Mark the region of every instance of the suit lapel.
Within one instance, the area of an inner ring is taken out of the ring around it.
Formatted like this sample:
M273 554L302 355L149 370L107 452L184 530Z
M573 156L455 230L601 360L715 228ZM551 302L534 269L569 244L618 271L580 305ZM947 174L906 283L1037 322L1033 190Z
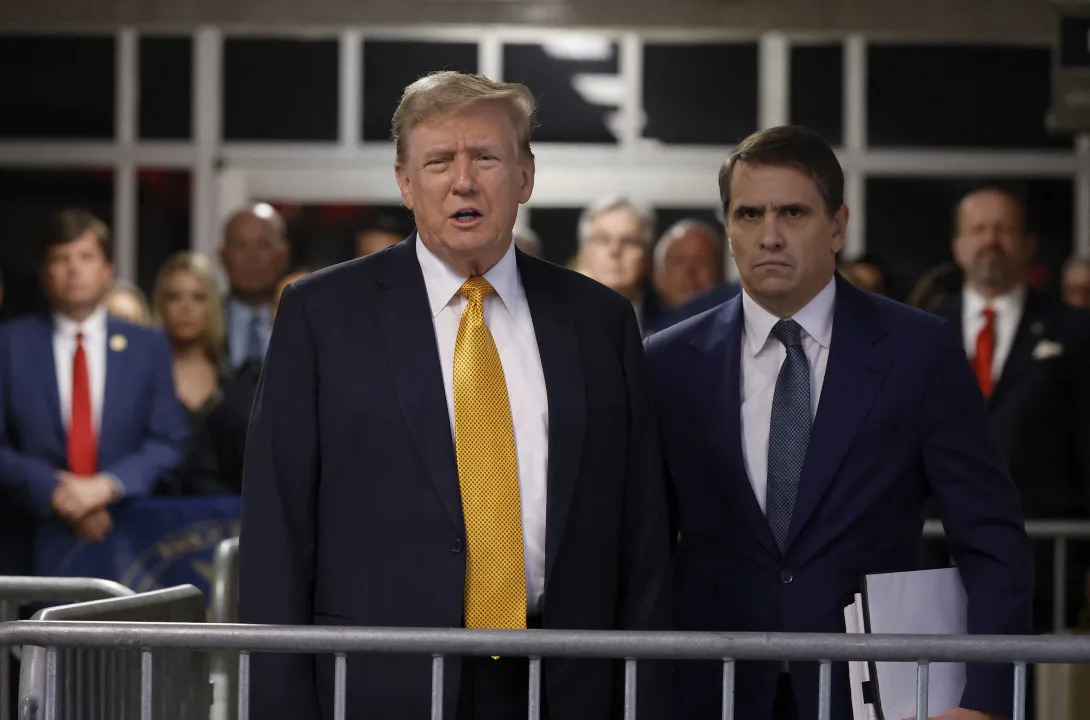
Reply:
M387 267L376 281L380 288L379 320L389 354L391 370L404 415L423 463L441 501L454 527L464 534L464 521L451 428L434 327L423 276L416 258L416 237L387 251Z
M694 383L712 400L708 406L710 415L702 426L707 433L703 443L717 463L707 475L723 492L728 503L738 511L754 537L773 559L779 559L779 551L765 516L754 493L746 468L742 451L741 398L741 347L743 332L743 316L740 296L736 296L725 304L715 317L706 334L693 339L692 343L699 356L694 369Z
M886 329L874 314L866 295L838 277L832 339L817 413L811 434L786 544L788 548L804 526L828 488L877 395L891 361L875 345L886 333Z
M31 342L39 372L34 373L41 381L40 388L45 405L50 429L54 434L58 453L62 458L67 456L67 435L61 412L55 354L54 351L52 322L47 318L42 318L42 322L33 324L33 335Z
M517 252L517 258L520 277L532 318L545 380L548 404L548 452L546 536L546 587L565 527L580 467L586 421L586 405L583 370L573 311L551 291L541 270L540 262Z
M105 384L98 436L99 458L110 457L109 452L120 404L126 401L127 395L123 390L126 378L132 378L134 370L130 360L132 353L127 351L128 341L121 324L114 317L108 317L106 325L105 374ZM113 343L114 337L124 338L124 342Z
M1038 296L1028 290L1022 314L1009 352L988 402L989 410L993 410L1001 404L1003 400L1017 384L1019 378L1024 378L1027 367L1032 363L1032 355L1035 345L1043 336L1045 329L1045 316Z

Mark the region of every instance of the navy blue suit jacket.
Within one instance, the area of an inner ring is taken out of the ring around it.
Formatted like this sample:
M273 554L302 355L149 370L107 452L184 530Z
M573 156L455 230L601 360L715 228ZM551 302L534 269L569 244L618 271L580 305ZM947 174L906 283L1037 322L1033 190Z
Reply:
M413 238L387 250L310 275L284 292L255 402L244 467L239 610L242 622L342 626L462 627L464 602L465 534L455 455L433 322ZM668 512L643 353L632 306L619 295L584 277L518 252L517 263L539 347L548 399L548 452L544 627L580 629L665 629L670 622ZM348 663L348 718L430 718L430 656L350 656ZM332 717L333 658L255 654L251 661L251 705L256 717L301 720ZM552 719L620 717L620 666L605 661L546 660L544 690ZM640 717L661 717L669 690L663 678L641 668L646 694ZM454 717L461 664L452 657L445 672L445 717Z
M51 500L59 471L67 469L67 434L61 414L53 348L53 325L49 317L36 315L15 320L0 327L0 495L0 571L8 573L30 573L32 560L33 530L38 523L52 517ZM107 319L107 338L125 337L123 349L106 348L106 378L98 443L99 471L116 476L128 497L146 495L183 461L188 430L185 412L175 394L171 350L161 331L131 324L112 317Z
M649 338L647 347L679 537L675 559L676 619L681 629L737 631L844 632L841 599L856 591L863 574L919 568L925 501L934 494L969 596L969 631L975 633L1029 633L1033 567L1018 500L989 427L983 399L968 368L959 338L943 320L857 289L838 277L833 331L826 372L785 550L781 553L755 497L743 462L740 420L740 371L743 324L741 297ZM682 664L675 669L675 720L719 718L720 665ZM776 663L739 663L736 688L737 718L770 718L779 667ZM974 709L1009 715L1013 672L1005 666L971 666L962 705ZM817 717L817 664L794 663L790 669L802 719ZM845 665L834 666L833 718L851 718Z

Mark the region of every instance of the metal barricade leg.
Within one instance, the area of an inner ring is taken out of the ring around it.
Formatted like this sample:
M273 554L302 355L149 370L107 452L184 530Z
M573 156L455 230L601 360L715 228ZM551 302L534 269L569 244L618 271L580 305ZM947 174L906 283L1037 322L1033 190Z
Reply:
M819 677L819 720L831 720L831 662L822 660L820 664Z
M444 691L443 693L444 677L444 663L445 659L443 655L433 655L432 674L431 716L432 720L442 720L444 711L443 707Z
M722 720L734 720L735 664L734 660L726 659L723 663L722 700Z
M1026 677L1027 667L1025 662L1014 662L1014 668L1015 670L1014 675L1013 712L1012 716L1013 720L1025 720L1026 690Z
M635 720L637 716L637 660L628 657L625 662L624 697L624 720Z
M239 652L239 658L238 681L238 716L239 720L249 720L249 714L250 656L249 652Z
M929 688L929 663L925 662L920 662L917 666L917 704L916 714L917 720L927 720L928 716Z
M153 658L151 649L143 649L141 657L141 720L152 720L152 700L153 678Z
M11 656L12 648L3 645L0 649L0 720L11 720L10 698L11 694L10 680L11 676ZM8 622L15 619L11 603L0 599L0 622Z
M335 656L334 703L334 720L345 720L346 708L346 655L338 652Z
M529 661L528 719L530 720L540 720L540 715L542 690L541 685L542 659L539 657L531 657Z

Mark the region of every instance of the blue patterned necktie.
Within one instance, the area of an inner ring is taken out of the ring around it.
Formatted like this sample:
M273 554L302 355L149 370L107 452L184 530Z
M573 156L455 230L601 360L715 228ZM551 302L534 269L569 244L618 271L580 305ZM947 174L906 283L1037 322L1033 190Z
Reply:
M777 322L770 334L785 345L787 353L777 378L774 392L771 415L768 456L768 477L766 501L766 516L780 550L784 549L791 521L804 461L808 446L812 421L811 412L809 365L801 343L801 328L795 320L785 319Z

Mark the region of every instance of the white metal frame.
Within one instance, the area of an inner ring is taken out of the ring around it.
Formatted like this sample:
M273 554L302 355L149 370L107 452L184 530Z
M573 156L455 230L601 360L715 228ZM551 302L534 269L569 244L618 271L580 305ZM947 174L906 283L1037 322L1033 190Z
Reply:
M849 257L865 250L866 177L928 176L1053 177L1073 179L1075 191L1075 250L1090 252L1090 136L1081 136L1071 149L1020 151L963 149L869 150L866 110L867 39L862 35L801 34L669 29L621 30L459 26L286 29L204 26L179 32L193 37L193 139L181 142L142 142L137 136L139 36L164 34L166 30L129 27L106 30L117 36L116 135L114 141L72 142L0 142L0 166L69 168L110 165L114 169L114 228L119 276L132 280L137 268L137 171L143 167L188 169L192 178L192 248L212 255L217 250L222 220L238 206L253 199L305 202L345 201L396 204L401 201L392 174L393 151L388 142L362 142L361 43L371 38L477 42L481 73L501 79L504 42L539 42L549 37L584 32L613 39L620 48L619 70L625 91L619 112L621 133L617 146L540 143L535 148L539 167L534 196L520 222L536 207L579 207L606 189L661 206L709 209L718 205L716 174L729 146L670 146L642 137L642 46L649 42L757 41L759 50L758 121L762 128L789 121L790 53L792 45L840 41L844 48L844 146L837 150L846 174L846 199L852 211L847 246ZM335 142L279 143L232 143L221 140L221 87L223 40L227 34L337 38L339 45L340 79L338 138Z

